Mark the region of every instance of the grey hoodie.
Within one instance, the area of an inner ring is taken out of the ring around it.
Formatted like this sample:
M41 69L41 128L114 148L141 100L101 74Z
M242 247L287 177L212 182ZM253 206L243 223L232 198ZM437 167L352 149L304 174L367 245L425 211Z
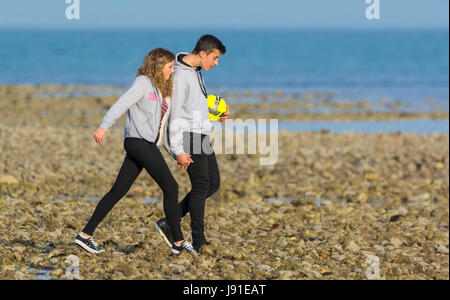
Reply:
M148 77L141 75L136 78L131 88L122 95L106 113L101 123L100 127L107 130L112 126L115 121L119 118L127 111L127 115L124 132L124 137L131 137L142 138L150 142L155 142L159 132L165 133L165 124L162 124L160 129L162 95L160 92ZM170 112L169 109L164 117L163 121L166 121ZM170 103L169 99L165 99Z
M177 53L175 61L173 83L172 104L169 122L169 132L170 152L175 155L185 153L183 146L183 132L193 132L208 135L210 135L213 126L209 119L209 111L206 99L207 95L200 68L194 68L185 64L180 62L181 58L189 53Z

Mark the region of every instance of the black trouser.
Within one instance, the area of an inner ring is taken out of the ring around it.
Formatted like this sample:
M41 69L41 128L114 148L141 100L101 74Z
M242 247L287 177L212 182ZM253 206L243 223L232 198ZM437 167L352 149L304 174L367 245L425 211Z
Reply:
M161 153L155 144L139 138L126 138L124 142L124 147L126 151L126 156L115 182L111 189L99 202L91 218L83 230L84 233L91 235L99 224L118 201L125 196L144 167L148 173L156 182L162 190L164 195L163 205L165 214L173 235L175 241L183 240L180 223L180 218L178 206L178 185L171 173Z
M194 244L199 243L205 240L204 231L204 216L206 199L214 194L220 188L220 175L216 158L209 140L209 136L192 133L187 133L184 138L185 152L191 154L191 158L195 162L190 164L187 170L191 183L192 188L179 205L181 217L184 217L189 211L191 219L192 240ZM202 144L211 147L206 152L204 148L201 149L201 153L195 154L193 150L195 151L194 142L201 140Z

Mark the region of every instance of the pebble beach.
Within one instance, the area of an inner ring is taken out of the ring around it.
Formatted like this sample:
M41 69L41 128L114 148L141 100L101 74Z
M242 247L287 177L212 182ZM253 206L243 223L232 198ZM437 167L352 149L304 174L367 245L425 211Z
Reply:
M100 225L94 235L95 240L106 249L105 253L93 256L73 244L73 240L88 220L100 198L108 191L115 179L124 158L123 139L124 116L113 127L102 144L96 144L92 136L104 114L117 98L113 95L89 95L89 87L40 85L36 86L0 86L0 279L66 279L73 254L79 261L79 279L280 279L449 279L449 135L442 133L426 134L406 133L334 133L329 131L309 132L280 131L278 135L278 159L276 165L259 165L259 154L221 154L217 156L221 175L221 189L207 202L205 216L206 236L212 245L204 247L200 256L186 254L176 257L169 256L170 250L153 228L153 223L163 216L162 193L147 173L142 172L126 197L119 202ZM265 95L267 102L245 105L239 102L232 118L275 118L292 120L333 119L386 120L412 118L411 114L397 108L373 112L365 101L340 105L324 100L330 110L323 114L314 110L314 95L304 101L271 101L271 95ZM177 169L176 162L162 149L167 162L179 185L180 199L189 191L190 185L187 173ZM413 115L417 118L448 119L448 111L435 109ZM190 221L188 215L181 223L186 239L190 239ZM279 111L284 109L292 111L287 115ZM58 96L63 91L67 96Z

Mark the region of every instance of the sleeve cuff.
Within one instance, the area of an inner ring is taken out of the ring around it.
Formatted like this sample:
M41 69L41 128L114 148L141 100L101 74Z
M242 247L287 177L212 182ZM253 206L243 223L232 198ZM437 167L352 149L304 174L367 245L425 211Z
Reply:
M99 127L100 128L102 128L106 130L107 132L111 126L111 125L106 124L108 123L102 122Z
M181 154L185 154L184 150L182 149L184 148L177 148L173 150L173 152L175 155L176 156L180 155Z

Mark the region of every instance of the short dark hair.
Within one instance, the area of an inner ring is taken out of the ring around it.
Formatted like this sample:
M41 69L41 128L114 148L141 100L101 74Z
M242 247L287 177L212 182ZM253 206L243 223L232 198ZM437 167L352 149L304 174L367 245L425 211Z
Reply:
M208 34L207 34L200 37L192 53L197 55L200 51L204 51L208 54L212 52L213 50L218 49L222 55L226 53L226 48L219 39L212 35Z

